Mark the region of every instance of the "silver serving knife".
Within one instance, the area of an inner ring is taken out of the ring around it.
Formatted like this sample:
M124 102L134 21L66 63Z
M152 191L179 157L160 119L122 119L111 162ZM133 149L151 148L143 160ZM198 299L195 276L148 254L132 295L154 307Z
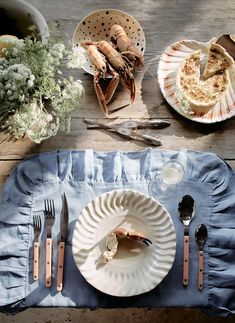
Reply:
M195 206L194 199L189 195L184 195L178 207L179 215L180 219L184 225L184 244L183 265L183 285L186 286L188 285L189 277L189 225L195 213Z
M129 122L131 121L121 123L120 125L118 124L111 124L111 125L100 122L94 122L93 120L85 119L84 120L84 121L87 125L87 129L91 129L98 128L104 129L108 131L114 132L126 138L142 141L155 146L159 146L162 145L162 141L155 137L147 134L138 133L135 129L141 129L149 127L152 128L157 128L155 127L161 128L166 127L170 125L169 122L165 121L161 121L148 123L146 122L145 124L136 122Z
M68 235L68 224L69 216L67 199L65 194L64 192L63 199L62 209L61 216L61 238L59 244L58 268L57 275L57 291L62 291L63 287L63 276L64 266L65 246L67 241Z

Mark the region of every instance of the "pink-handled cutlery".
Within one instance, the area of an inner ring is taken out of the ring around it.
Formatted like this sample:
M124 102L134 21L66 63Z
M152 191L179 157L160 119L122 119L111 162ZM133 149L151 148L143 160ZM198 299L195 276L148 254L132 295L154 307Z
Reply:
M63 276L64 266L65 248L68 236L68 224L69 216L67 199L65 194L64 192L63 198L63 202L61 216L61 230L60 228L61 235L59 245L59 256L58 261L57 280L57 291L61 291L63 288Z
M192 219L195 213L195 206L194 199L189 195L185 195L179 204L178 208L180 220L181 220L184 226L184 243L183 264L183 285L187 287L189 280L189 226Z
M41 219L40 215L34 215L33 218L34 236L34 246L33 251L34 249L33 255L34 253L33 262L33 277L35 281L38 280L39 274L39 238L41 231Z
M195 235L196 241L198 245L198 288L200 291L203 287L203 282L204 264L204 246L207 240L208 235L207 228L204 224L200 224L197 228L195 232Z
M46 287L51 287L52 279L52 237L51 232L55 219L55 210L54 203L53 199L46 199L44 200L45 214L45 220L47 228L46 248Z

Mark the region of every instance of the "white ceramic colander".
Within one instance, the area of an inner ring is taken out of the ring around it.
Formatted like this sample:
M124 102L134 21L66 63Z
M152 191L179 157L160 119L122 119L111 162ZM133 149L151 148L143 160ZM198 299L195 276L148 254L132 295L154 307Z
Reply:
M143 30L140 25L133 17L126 13L122 11L114 9L102 9L94 12L85 17L77 26L74 32L72 41L74 46L80 46L80 42L87 41L85 40L94 41L98 41L103 40L110 41L110 37L109 35L111 27L115 24L118 24L123 27L129 38L133 41L134 45L138 48L141 53L144 54L146 42L145 41L145 36ZM83 67L86 72L93 75L93 69L88 58L85 53L86 62Z

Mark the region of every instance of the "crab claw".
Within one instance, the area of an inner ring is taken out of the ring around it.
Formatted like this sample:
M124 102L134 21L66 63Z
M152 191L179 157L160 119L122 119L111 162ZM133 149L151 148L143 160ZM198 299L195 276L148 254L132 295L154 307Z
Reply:
M139 241L142 242L148 246L153 243L150 241L152 240L147 239L143 234L139 232L133 231L123 228L117 228L114 232L118 240L122 239L126 239Z
M123 228L122 229L121 227L116 229L107 236L106 241L106 249L103 254L103 259L104 263L111 261L117 252L119 241L125 239L142 242L146 245L148 246L152 244L151 240L147 239L142 233Z

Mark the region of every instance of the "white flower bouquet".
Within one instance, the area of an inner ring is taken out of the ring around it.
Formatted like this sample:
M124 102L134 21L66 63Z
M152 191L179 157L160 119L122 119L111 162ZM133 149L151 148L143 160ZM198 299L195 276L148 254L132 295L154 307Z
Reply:
M4 54L0 59L0 128L8 132L13 137L20 138L26 135L34 142L39 143L43 140L55 135L60 130L70 132L71 113L80 106L84 94L84 90L80 80L75 80L71 77L65 78L61 70L62 63L67 59L67 67L72 68L80 68L84 61L83 55L77 48L67 51L63 44L58 43L52 44L49 39L45 44L33 37L15 41L12 45L4 49Z

